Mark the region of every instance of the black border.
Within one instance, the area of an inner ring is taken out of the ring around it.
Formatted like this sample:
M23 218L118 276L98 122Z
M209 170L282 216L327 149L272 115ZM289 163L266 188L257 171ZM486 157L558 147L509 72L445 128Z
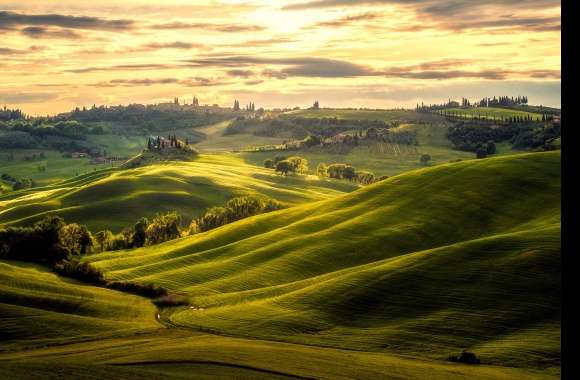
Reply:
M578 82L580 67L580 62L576 56L580 47L580 34L577 27L580 21L579 0L562 0L562 156L562 262L562 333L561 337L562 353L562 379L577 379L580 371L576 362L574 349L577 345L578 339L578 319L575 311L578 307L576 289L578 285L577 279L580 274L580 268L578 262L580 232L577 227L579 219L579 200L580 194L578 183L580 179L579 161L576 153L580 123L580 119L575 116L577 104L575 96L580 90Z

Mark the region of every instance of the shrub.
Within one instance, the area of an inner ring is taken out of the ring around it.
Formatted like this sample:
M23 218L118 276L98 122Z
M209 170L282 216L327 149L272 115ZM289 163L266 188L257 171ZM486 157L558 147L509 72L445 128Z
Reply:
M425 166L428 164L431 159L431 156L427 154L422 154L420 157L420 163Z
M134 283L123 281L114 281L106 284L106 287L112 289L135 294L143 296L148 298L152 298L163 297L168 295L168 291L164 288L156 285L150 284L142 284Z
M153 301L154 304L159 307L165 307L180 306L189 305L189 301L188 301L187 297L181 295L173 294L169 294L165 296L162 296L154 300Z
M366 185L371 184L375 182L375 177L374 173L369 172L365 171L358 171L360 172L356 172L356 179L358 183Z
M326 177L328 174L328 166L324 163L320 163L317 168L317 175L320 177Z
M480 359L473 353L468 351L464 351L458 356L450 356L449 359L450 361L462 363L467 364L480 364Z
M264 167L267 168L271 169L274 168L274 161L271 159L268 159L264 160Z
M291 162L287 160L282 160L284 161L281 161L276 164L275 171L280 173L284 175L286 175L291 172L294 172L294 166Z
M97 285L103 285L105 282L103 274L98 270L87 263L80 263L76 261L64 261L56 264L53 268L55 272L66 277L74 278L80 281Z

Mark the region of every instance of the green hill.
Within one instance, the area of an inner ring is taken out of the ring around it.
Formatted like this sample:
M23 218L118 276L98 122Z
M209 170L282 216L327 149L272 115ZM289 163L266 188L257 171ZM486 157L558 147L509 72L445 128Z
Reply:
M10 350L16 347L37 346L68 343L90 339L129 335L152 330L161 326L155 321L155 307L151 302L139 297L111 290L81 285L75 281L63 279L42 267L14 262L0 261L0 336L2 340L0 351Z
M48 214L62 215L68 222L81 222L94 231L107 228L116 231L131 225L142 216L152 216L158 212L177 211L184 216L186 222L211 206L222 205L234 196L257 194L262 194L288 204L292 204L329 198L356 189L356 185L341 181L321 180L316 177L297 176L293 177L281 177L270 170L245 164L241 159L229 156L211 155L202 155L192 162L170 162L126 170L107 169L72 178L59 184L0 195L0 224L29 224Z
M373 351L432 360L445 360L448 355L468 349L477 353L484 363L529 368L559 368L560 344L560 152L549 152L518 155L440 165L403 174L339 197L250 218L201 234L141 249L90 256L86 259L104 271L109 278L159 284L189 294L194 307L172 309L165 317L171 324L196 329L202 328L227 334L362 351Z

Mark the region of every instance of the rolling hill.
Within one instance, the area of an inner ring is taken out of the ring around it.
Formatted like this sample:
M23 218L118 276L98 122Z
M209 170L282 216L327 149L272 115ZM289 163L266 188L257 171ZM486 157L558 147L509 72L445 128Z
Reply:
M1 352L16 348L62 344L90 340L132 335L149 331L162 327L155 321L155 306L150 302L143 298L107 289L82 285L75 281L61 278L44 267L2 260L0 264L0 335L2 342Z
M338 197L250 218L201 234L146 248L89 256L85 259L105 272L107 278L157 284L188 294L194 306L168 310L162 315L165 322L174 326L223 334L352 350L400 355L427 360L442 360L465 349L473 350L487 364L548 370L547 374L558 374L560 352L560 152L547 152L465 161L412 171Z
M242 195L261 194L289 204L325 199L356 189L357 185L341 181L321 180L316 177L282 177L267 169L249 165L237 157L218 155L202 155L192 162L173 162L142 167L128 170L106 169L78 176L57 184L0 195L0 225L16 225L29 224L48 214L62 215L68 222L78 222L87 225L91 230L110 229L116 232L135 223L142 216L151 216L159 212L176 211L183 215L186 222L211 206L222 205L231 198Z

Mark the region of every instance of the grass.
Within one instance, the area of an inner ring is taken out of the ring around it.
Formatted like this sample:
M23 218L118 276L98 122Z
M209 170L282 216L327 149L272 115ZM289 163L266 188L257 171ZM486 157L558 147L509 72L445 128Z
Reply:
M484 108L451 108L445 109L446 112L450 112L457 116L460 116L464 118L473 118L480 117L491 120L501 120L502 118L515 117L522 117L526 118L529 116L536 121L541 121L543 114L505 108L486 107Z
M243 379L321 379L343 380L350 379L404 379L408 378L451 379L556 379L556 375L542 372L491 366L471 366L415 360L408 358L377 353L368 353L257 340L249 340L198 333L194 334L176 330L164 330L157 334L88 342L28 351L0 354L0 377L11 379L27 379L32 378L53 379L72 378L95 379L185 379L189 378L202 379L230 378Z
M246 134L224 135L223 133L230 124L231 120L199 128L195 128L197 132L201 132L205 135L205 139L193 146L201 152L229 152L267 145L276 145L281 144L284 140L283 138L273 137L267 137L257 136L250 134Z
M415 131L419 142L419 146L411 146L388 143L377 143L370 146L360 146L353 149L347 154L334 154L319 148L312 148L307 150L293 151L247 152L238 153L242 158L252 165L263 165L263 161L268 158L272 158L277 155L298 155L305 158L309 161L310 171L314 173L319 163L344 163L353 165L357 169L370 171L379 176L386 175L390 176L421 168L419 160L422 154L429 154L431 158L431 166L451 161L469 159L474 157L474 153L454 150L451 143L446 137L446 133L448 126L444 123L434 123L432 124L403 124L397 129Z
M122 193L138 194L141 190L106 183L122 179L139 189L155 184L167 189L166 179L185 186L195 173L219 185L204 193L196 186L189 191L212 197L227 187L284 194L288 200L303 194L295 207L242 220L205 233L146 248L87 256L83 259L96 265L111 279L159 284L189 297L193 306L162 309L159 324L150 300L64 279L36 265L0 261L0 377L11 379L140 379L227 378L256 379L391 379L414 378L445 379L559 379L560 326L560 153L547 152L465 161L412 171L341 196L339 189L305 186L306 178L281 178L250 167L234 157L201 155L199 162L160 165L126 171L105 170L80 176L39 192L17 192L2 199L20 203L64 193L88 203L82 192L94 186L91 200L107 197L128 203ZM447 356L465 349L473 350L486 364L475 366L446 362Z
M487 364L534 369L547 376L558 374L560 350L560 152L547 152L466 161L413 171L338 197L250 218L201 234L150 247L122 252L97 254L86 258L113 279L157 284L189 295L195 308L176 308L164 316L173 324L187 328L209 330L231 335L383 354L404 356L439 363L464 349L472 350ZM487 373L489 378L508 375Z
M319 109L306 109L287 112L282 115L282 117L326 118L335 118L349 120L378 120L387 122L396 120L403 121L431 119L436 119L437 115L422 114L411 110L370 110L348 109L338 109L323 108Z
M278 176L271 170L248 165L238 158L226 155L202 155L193 162L174 162L149 166L128 170L106 169L75 177L58 184L0 195L0 224L29 224L48 214L62 215L68 222L78 222L86 225L93 231L107 228L116 231L133 224L142 216L150 217L159 212L177 211L184 216L185 222L199 215L209 206L222 205L234 196L261 194L291 205L311 201L326 199L356 189L356 185L340 181L326 180L306 176L286 177Z
M1 352L17 348L70 343L89 339L117 337L150 331L160 326L155 320L155 307L148 301L142 298L106 289L80 285L75 281L63 279L43 267L7 261L0 261L0 335L2 339Z
M109 164L95 165L91 165L88 158L64 158L60 152L49 150L40 150L18 149L10 151L14 153L14 161L7 161L5 155L0 155L0 173L5 173L18 178L28 178L32 179L40 186L52 184L80 174L88 173L100 169L112 166ZM23 157L35 154L39 155L42 151L45 155L47 159L32 161L25 161ZM40 171L38 167L46 167L46 171Z

